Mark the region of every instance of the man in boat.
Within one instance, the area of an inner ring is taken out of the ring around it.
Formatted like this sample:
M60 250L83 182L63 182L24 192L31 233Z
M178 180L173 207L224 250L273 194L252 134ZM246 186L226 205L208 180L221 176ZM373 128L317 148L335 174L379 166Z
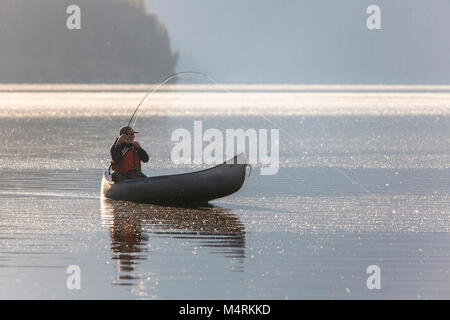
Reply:
M110 150L111 160L111 168L113 169L112 178L114 182L121 182L128 179L137 179L146 177L141 171L141 161L145 163L149 161L149 157L147 153L140 145L137 141L134 141L135 134L139 133L128 126L120 128L119 136L115 141Z

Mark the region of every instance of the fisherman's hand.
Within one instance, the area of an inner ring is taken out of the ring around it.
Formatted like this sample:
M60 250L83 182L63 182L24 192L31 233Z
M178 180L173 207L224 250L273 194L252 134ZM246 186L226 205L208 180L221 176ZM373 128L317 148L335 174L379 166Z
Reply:
M137 142L133 142L133 144L134 148L138 149L140 146L141 145Z
M127 135L126 134L122 134L117 141L116 144L120 145L124 143L126 140Z

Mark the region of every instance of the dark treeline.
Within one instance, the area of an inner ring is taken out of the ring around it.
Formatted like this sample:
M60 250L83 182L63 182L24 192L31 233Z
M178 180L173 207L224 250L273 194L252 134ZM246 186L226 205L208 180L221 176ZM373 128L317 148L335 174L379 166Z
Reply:
M178 55L172 51L167 31L156 15L147 13L142 0L0 0L0 82L7 83L148 83L155 82L174 71ZM70 30L65 26L69 16L66 12L68 5L78 5L81 10L81 30Z

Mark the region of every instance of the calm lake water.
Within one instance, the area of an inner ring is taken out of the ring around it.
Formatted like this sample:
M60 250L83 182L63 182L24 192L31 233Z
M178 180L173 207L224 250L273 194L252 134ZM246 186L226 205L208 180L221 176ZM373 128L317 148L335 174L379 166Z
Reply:
M143 171L149 175L190 172L207 166L177 166L171 160L171 133L179 127L192 131L194 120L202 120L204 129L280 129L280 169L277 175L261 176L257 165L238 193L212 202L210 207L191 208L169 207L100 199L101 174L108 164L109 149L120 127L126 123L148 86L26 85L0 85L0 201L0 298L47 299L364 299L450 299L450 87L396 86L226 86L226 92L216 86L167 86L144 104L137 122L138 140L151 156ZM81 271L81 290L69 290L66 285L69 265L78 265ZM381 271L381 289L369 290L366 284L369 265L378 265Z

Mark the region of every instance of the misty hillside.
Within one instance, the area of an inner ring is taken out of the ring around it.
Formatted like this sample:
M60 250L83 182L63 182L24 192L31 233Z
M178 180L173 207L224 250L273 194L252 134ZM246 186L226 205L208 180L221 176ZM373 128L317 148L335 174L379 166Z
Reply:
M0 82L21 83L76 83L80 82L91 83L133 83L137 82L148 83L157 81L174 71L178 55L172 51L167 30L155 14L146 13L145 6L140 0L27 0L0 0ZM81 30L69 30L65 24L70 15L66 13L67 6L77 4L81 10Z
M156 13L165 23L171 35L172 47L180 52L177 69L198 69L209 73L220 81L243 83L443 83L450 84L450 0L444 0L293 0L208 0L147 0L149 10ZM368 30L366 23L368 16L366 12L369 5L378 5L381 10L381 30Z

